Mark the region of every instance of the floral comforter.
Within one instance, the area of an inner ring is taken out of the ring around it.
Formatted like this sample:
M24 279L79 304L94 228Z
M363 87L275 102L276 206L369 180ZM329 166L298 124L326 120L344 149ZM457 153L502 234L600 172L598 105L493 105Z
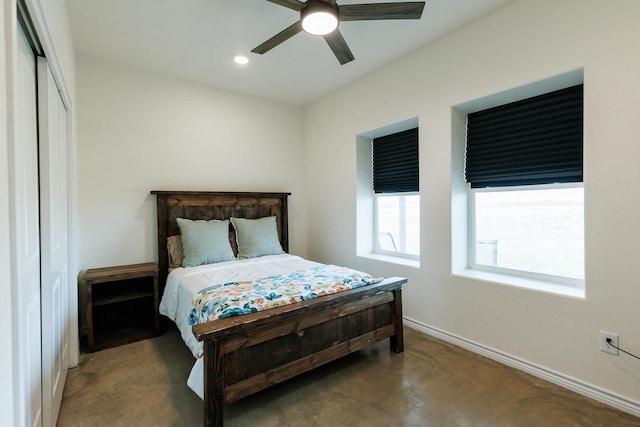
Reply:
M323 265L321 266L279 275L274 275L246 281L235 281L213 285L199 291L193 299L193 308L190 313L188 323L192 325L226 317L251 313L347 290L379 282L382 279L376 279L367 274L354 270L333 265Z

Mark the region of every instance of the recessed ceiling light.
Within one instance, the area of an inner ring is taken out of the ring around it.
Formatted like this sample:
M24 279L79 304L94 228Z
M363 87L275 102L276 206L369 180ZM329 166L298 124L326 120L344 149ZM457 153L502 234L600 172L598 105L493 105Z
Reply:
M246 65L249 61L247 57L240 55L238 55L234 57L235 64L236 63L240 65Z

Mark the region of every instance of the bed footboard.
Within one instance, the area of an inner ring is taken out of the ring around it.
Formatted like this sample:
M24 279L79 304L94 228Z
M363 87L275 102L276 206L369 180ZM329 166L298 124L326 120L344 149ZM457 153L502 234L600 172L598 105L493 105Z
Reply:
M222 319L193 326L193 333L204 345L204 389L205 411L204 424L208 426L222 426L225 405L349 354L379 341L390 338L390 350L400 354L404 349L401 288L407 281L403 278L388 278L379 283L302 302L247 315Z

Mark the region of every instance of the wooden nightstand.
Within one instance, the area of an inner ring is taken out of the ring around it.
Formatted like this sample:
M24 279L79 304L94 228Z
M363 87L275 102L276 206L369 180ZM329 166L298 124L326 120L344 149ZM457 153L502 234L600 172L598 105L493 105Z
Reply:
M144 263L139 264L93 269L89 269L84 277L84 282L86 286L87 304L86 310L88 331L88 348L89 352L146 338L159 335L160 331L159 304L159 290L158 267L156 263Z

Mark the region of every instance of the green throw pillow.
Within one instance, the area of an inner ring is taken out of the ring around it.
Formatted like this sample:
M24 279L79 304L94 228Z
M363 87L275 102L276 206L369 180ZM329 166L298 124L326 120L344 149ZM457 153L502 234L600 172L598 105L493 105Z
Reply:
M220 221L216 220L204 221L206 220L193 220L177 218L177 223L180 229L181 235L181 241L184 255L183 264L184 267L191 267L206 264L228 261L235 259L229 240L229 220Z
M275 255L284 253L278 237L276 221L276 216L271 216L257 219L233 218L232 216L231 221L235 229L238 248L238 259L246 259L266 255Z

